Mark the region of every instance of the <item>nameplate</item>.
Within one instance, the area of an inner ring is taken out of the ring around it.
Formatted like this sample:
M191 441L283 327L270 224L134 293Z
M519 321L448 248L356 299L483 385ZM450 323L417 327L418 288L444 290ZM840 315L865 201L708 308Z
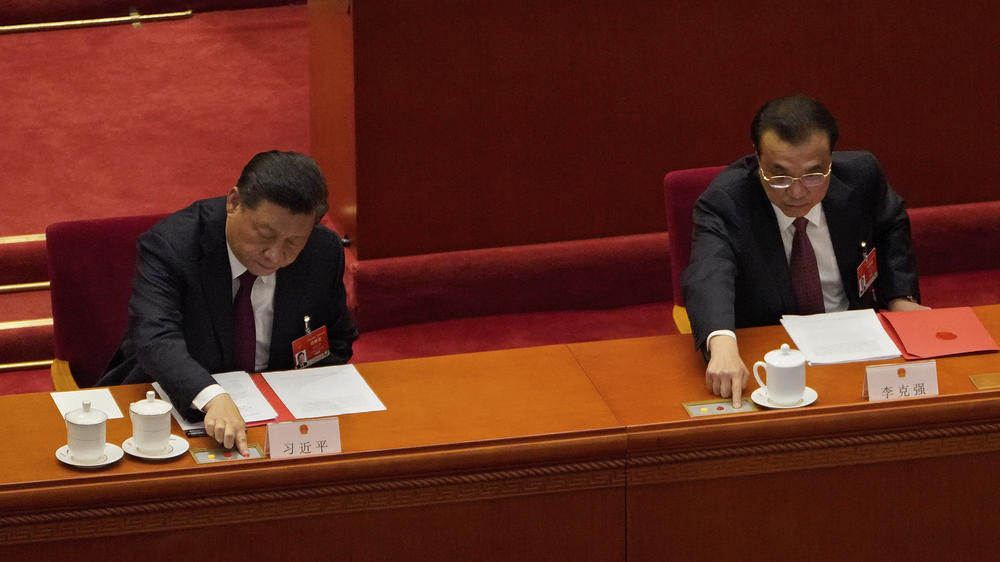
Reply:
M865 393L870 401L884 401L938 395L938 383L936 367L936 361L924 361L870 366L866 367L866 386Z
M341 444L339 422L337 417L269 423L267 426L266 450L271 458L298 458L320 456L341 453Z

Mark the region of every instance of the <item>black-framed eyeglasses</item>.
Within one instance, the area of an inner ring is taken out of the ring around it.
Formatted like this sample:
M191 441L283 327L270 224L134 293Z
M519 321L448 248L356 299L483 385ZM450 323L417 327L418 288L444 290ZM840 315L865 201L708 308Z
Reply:
M763 180L771 187L775 189L788 189L795 181L799 181L805 188L813 188L820 187L825 181L832 171L832 162L825 173L809 173L796 177L781 175L767 177L760 167L759 172Z

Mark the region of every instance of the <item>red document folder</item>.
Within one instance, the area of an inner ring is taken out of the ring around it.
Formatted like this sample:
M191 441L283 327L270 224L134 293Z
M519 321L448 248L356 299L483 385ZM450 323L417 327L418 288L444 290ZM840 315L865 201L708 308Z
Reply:
M901 312L880 312L883 325L906 359L915 359L936 357L986 351L996 351L1000 350L993 338L970 307L957 307Z
M262 393L266 399L278 414L276 418L245 424L249 427L264 425L274 422L290 421L295 419L294 417L260 373L250 374L251 379Z

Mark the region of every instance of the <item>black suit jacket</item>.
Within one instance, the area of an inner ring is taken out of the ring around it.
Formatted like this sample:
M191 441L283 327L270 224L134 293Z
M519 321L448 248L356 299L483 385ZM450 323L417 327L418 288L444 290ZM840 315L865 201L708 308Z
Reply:
M232 278L225 238L225 197L202 200L161 220L138 239L136 271L129 306L129 323L123 341L97 385L111 385L158 381L184 416L192 420L203 419L203 413L190 408L191 400L214 381L209 374L235 370L232 355ZM343 281L344 254L338 235L318 225L294 262L277 271L268 371L294 368L291 341L304 335L303 316L311 316L311 328L327 327L331 354L323 364L341 364L350 359L357 331L347 308Z
M795 314L796 306L784 250L773 209L760 184L757 159L752 154L732 164L717 176L697 201L693 211L694 228L691 260L682 277L685 302L697 347L703 347L708 334L713 330L777 324L783 314ZM882 305L895 298L906 296L919 297L908 217L903 201L887 183L877 159L869 152L834 152L829 189L822 202L838 267L851 310ZM858 296L856 271L862 260L861 241L876 249L878 273L873 296L869 291L863 299Z

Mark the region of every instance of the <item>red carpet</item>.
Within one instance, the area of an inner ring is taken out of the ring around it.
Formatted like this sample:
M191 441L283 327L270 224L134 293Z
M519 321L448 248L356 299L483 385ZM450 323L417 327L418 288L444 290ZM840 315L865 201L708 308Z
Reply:
M221 194L234 184L243 165L254 153L273 148L308 151L308 74L306 6L294 6L197 14L191 19L147 24L21 34L0 35L0 122L4 122L4 134L0 136L0 158L2 201L0 236L39 233L51 222L81 218L165 212L181 208L197 198Z
M5 294L1 295L0 308L0 323L39 318L52 318L49 290L38 290Z

